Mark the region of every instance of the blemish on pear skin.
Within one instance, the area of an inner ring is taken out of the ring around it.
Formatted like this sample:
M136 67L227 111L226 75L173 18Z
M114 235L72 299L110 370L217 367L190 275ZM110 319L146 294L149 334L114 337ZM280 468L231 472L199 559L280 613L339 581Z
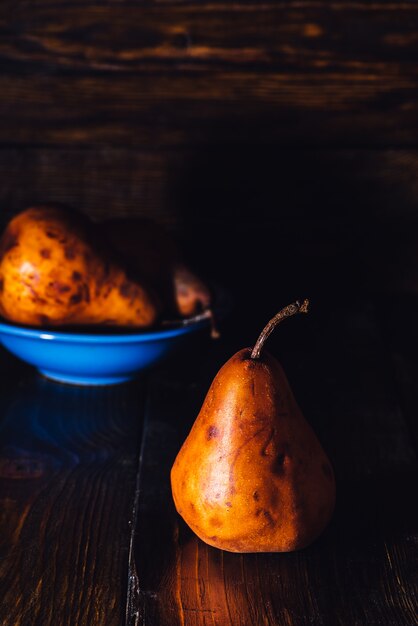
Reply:
M253 498L255 501L259 501L260 497L258 491L254 491L253 494Z
M83 287L84 298L86 302L90 302L90 291L88 285L84 284Z
M70 304L78 304L81 302L82 298L82 294L78 292L78 293L73 294L70 298Z
M54 289L56 291L61 294L61 293L65 293L71 290L71 287L65 284L58 281L54 281L52 284L52 286Z
M273 519L269 511L265 510L262 511L264 516L268 522L270 526L274 526L275 524Z
M324 474L328 479L332 481L333 479L333 474L331 468L328 464L322 464L322 470Z
M225 503L227 507L230 507L228 508L232 507L232 503L228 501L228 502Z
M50 249L46 248L44 248L40 250L40 254L42 258L46 259L50 259L51 257L51 253Z
M210 520L210 524L215 527L218 528L219 528L223 525L222 521L218 518L216 517L212 517Z
M265 442L263 447L260 453L262 457L263 456L272 456L274 452L274 450L273 439L275 434L275 430L276 429L272 428L266 441Z
M215 425L211 425L207 428L206 435L207 440L210 440L218 437L219 431L219 430Z
M55 233L50 231L47 231L46 234L48 238L53 239L55 239L59 236Z
M50 320L48 316L44 314L40 314L39 316L39 320L42 326L48 325L48 324Z
M272 468L273 473L278 474L283 474L285 471L285 463L286 457L285 453L280 453L277 457L274 462Z
M82 279L82 274L80 272L76 271L74 271L72 275L73 280L78 282L79 281Z

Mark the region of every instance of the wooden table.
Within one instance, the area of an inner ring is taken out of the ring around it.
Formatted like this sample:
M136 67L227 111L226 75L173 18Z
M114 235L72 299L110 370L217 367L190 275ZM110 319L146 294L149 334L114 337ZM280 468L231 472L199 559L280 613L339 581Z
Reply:
M417 581L416 450L418 393L413 382L418 372L416 341L403 331L413 319L413 309L396 304L408 316L401 326L393 324L395 307L378 311L372 302L361 300L347 310L336 304L330 309L318 302L311 315L292 323L272 337L270 347L284 365L299 403L332 459L337 476L338 504L331 525L313 545L303 551L287 554L232 554L209 547L196 538L175 512L170 492L169 471L174 458L199 409L209 384L221 364L243 344L244 330L226 324L223 339L213 344L204 333L183 352L134 383L104 388L73 387L50 382L2 351L1 360L0 474L0 625L5 626L141 625L152 626L245 626L272 625L412 626L418 623Z

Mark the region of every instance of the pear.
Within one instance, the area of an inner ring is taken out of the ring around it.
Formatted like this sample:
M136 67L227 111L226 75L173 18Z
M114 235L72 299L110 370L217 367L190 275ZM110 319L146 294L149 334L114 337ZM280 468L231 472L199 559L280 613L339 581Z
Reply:
M305 547L318 537L331 519L335 502L335 482L332 466L312 429L303 416L292 393L284 371L277 360L263 349L264 342L270 333L281 320L298 312L307 312L308 301L301 305L297 302L280 311L266 326L254 347L242 349L226 362L214 378L199 414L173 465L171 472L172 494L177 511L198 537L210 545L230 552L287 552Z
M17 323L41 327L71 325L102 325L148 327L155 323L158 313L158 302L148 289L128 276L123 266L112 258L89 219L75 211L58 206L41 205L29 208L14 217L7 226L0 241L0 313L9 320Z
M167 230L161 225L152 220L145 218L117 218L106 220L100 224L101 231L106 237L111 245L125 260L127 265L151 285L160 296L167 312L185 317L191 316L210 308L212 298L210 290L203 280L184 262L179 246Z

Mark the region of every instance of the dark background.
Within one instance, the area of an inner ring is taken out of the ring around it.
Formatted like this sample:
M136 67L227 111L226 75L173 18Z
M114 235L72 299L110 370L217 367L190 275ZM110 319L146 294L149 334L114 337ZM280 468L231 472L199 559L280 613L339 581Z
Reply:
M179 239L190 262L234 303L217 343L202 335L180 354L130 384L101 388L58 385L0 350L0 622L6 626L112 625L146 626L292 624L296 626L411 626L416 623L416 468L418 396L418 247L418 3L410 1L290 0L280 2L184 0L110 1L74 0L2 0L0 8L0 220L4 225L13 213L39 202L59 202L81 210L97 221L118 215L155 218ZM264 323L281 307L304 296L311 299L311 314L289 321L269 339L269 348L283 365L300 406L326 449L337 477L337 509L328 530L309 549L286 555L236 555L219 551L199 542L174 511L168 471L218 369L237 349L253 344Z
M3 2L0 16L0 206L3 219L35 202L57 201L74 206L98 220L115 215L139 215L158 219L180 239L188 255L204 275L232 291L239 315L251 326L250 334L288 300L309 295L318 306L337 298L348 299L393 292L414 293L418 290L417 231L418 114L417 43L418 10L415 3L288 2L284 3L109 2L105 4L56 1L50 2Z

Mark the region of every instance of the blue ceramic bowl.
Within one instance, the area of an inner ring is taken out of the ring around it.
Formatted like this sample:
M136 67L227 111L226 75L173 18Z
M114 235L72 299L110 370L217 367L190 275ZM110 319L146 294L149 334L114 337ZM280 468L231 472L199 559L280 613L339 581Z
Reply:
M149 332L75 332L48 330L31 328L0 322L0 340L4 347L20 359L34 366L46 377L65 383L84 385L107 385L120 383L132 379L138 372L155 364L183 342L187 336L208 324L208 319L197 319L188 324L166 329Z

